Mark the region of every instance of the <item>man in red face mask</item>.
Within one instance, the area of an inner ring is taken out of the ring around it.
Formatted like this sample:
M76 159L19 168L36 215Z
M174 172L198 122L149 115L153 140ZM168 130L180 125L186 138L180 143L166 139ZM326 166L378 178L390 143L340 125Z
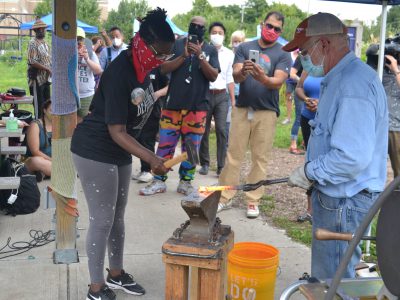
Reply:
M288 77L291 65L291 58L289 53L285 53L277 40L283 30L284 18L281 13L274 11L267 14L262 24L261 37L257 40L242 43L237 48L233 65L233 76L236 83L240 83L240 90L236 105L232 110L232 115L229 142L225 165L219 178L219 185L239 185L240 167L247 150L247 145L250 145L252 164L246 183L254 183L267 178L267 158L272 147L277 119L279 115L279 89ZM259 216L258 204L263 192L263 187L254 191L246 192L247 210L247 218L255 218ZM235 191L223 191L220 201L218 211L230 208Z

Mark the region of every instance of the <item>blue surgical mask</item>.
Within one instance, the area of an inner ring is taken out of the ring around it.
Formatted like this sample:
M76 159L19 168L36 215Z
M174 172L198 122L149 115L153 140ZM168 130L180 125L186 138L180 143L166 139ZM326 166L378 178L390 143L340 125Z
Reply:
M312 63L311 56L307 54L308 55L302 56L300 57L301 63L303 67L303 68L308 74L309 75L313 77L322 77L325 75L324 71L323 62L319 65L315 65Z
M325 75L324 70L323 61L324 63L325 55L323 58L320 64L318 65L314 65L312 61L310 53L305 55L300 55L301 65L302 63L303 68L310 76L315 77L322 77ZM314 52L319 41L317 41L314 46L311 52L311 54Z

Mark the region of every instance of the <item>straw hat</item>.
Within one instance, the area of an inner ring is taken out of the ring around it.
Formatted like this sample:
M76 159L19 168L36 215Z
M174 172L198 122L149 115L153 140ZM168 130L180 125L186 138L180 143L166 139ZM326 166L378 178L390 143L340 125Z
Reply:
M33 30L41 28L46 28L49 26L40 19L37 19L33 25L32 28Z

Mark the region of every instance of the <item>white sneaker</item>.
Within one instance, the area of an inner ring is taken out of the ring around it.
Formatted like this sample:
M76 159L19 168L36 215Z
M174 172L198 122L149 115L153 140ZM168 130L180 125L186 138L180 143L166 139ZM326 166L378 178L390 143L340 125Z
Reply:
M226 203L219 202L218 205L217 213L221 212L222 210L226 210L232 208L232 206L233 200L231 200Z
M140 189L139 192L139 194L145 196L152 195L158 193L162 193L166 192L167 188L166 183L160 180L155 179L145 187Z
M131 178L133 180L138 180L138 178L141 174L140 170L138 173L132 173Z
M177 188L177 192L183 194L187 196L188 195L194 192L194 187L192 186L191 181L180 180L179 184Z
M258 206L254 204L249 204L247 208L247 215L246 213L247 218L257 218L259 215L260 214Z
M287 118L282 121L282 125L286 125L290 123L291 121L291 120Z
M149 172L141 172L137 178L138 181L141 182L147 183L153 180L153 175Z

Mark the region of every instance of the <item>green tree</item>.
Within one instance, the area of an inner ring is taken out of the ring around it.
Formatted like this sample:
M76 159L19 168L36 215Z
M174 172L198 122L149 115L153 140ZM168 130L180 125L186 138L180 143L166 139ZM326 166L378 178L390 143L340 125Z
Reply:
M281 13L284 17L284 25L282 35L286 40L292 40L293 36L298 24L307 17L307 14L298 8L295 4L291 5L287 5L279 3L274 3L270 6L268 11L277 11ZM265 16L261 17L265 19Z
M400 6L396 5L398 6L393 6L388 10L387 19L387 34L391 36L392 36L395 34L400 33Z
M41 17L49 14L52 12L53 8L52 0L44 0L37 5L34 10L34 14Z
M215 7L210 7L206 0L196 0L193 4L193 9L187 13L176 15L173 19L174 23L183 30L187 30L191 18L196 15L201 15L205 17L208 25L215 21L222 22L226 28L225 39L225 45L229 45L232 32L242 28L245 31L247 39L256 36L257 25L258 25L262 22L269 11L275 10L281 12L285 17L284 31L282 36L286 39L292 39L296 26L308 15L302 11L295 5L288 5L276 3L268 5L265 0L248 0L244 9L244 23L241 25L241 20L242 6L234 5ZM206 41L208 38L208 31L206 35Z
M212 7L207 0L194 0L192 4L193 6L191 12L192 16L196 16L197 15L201 16L205 16L209 15L212 11L213 9Z
M265 16L267 11L269 11L269 6L266 0L248 0L245 5L244 12L244 23L247 25L253 24L251 25L258 24Z
M77 1L77 15L78 19L87 23L91 25L99 26L100 24L100 19L101 11L98 4L96 0L81 0Z
M133 34L133 22L135 18L141 18L146 15L147 11L151 9L148 5L147 0L122 0L119 5L117 10L112 10L109 14L107 19L102 26L107 30L114 26L118 26L124 32L126 42Z

